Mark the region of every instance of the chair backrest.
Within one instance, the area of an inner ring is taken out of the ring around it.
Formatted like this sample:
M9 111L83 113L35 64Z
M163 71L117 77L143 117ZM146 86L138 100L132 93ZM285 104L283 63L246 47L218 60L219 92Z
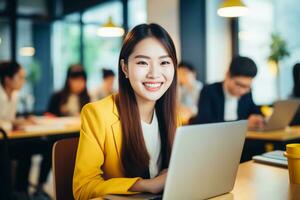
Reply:
M57 141L53 146L52 161L53 172L54 178L53 183L54 181L54 188L55 198L58 200L70 200L74 199L72 189L73 172L74 170L76 155L78 143L78 138L68 138L70 139L65 139Z

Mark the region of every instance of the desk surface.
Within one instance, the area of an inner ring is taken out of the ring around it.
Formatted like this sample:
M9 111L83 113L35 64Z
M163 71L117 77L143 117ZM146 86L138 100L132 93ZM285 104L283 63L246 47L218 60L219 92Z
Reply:
M223 197L228 196L228 197L222 199L247 200L262 200L266 199L279 200L293 200L300 199L300 185L294 185L289 183L289 177L287 168L283 168L262 164L256 163L252 161L240 164L238 171L237 177L233 191L227 195L223 195ZM219 199L219 197L213 199Z
M273 166L256 163L251 161L241 164L240 164L234 188L230 193L213 198L211 200L271 200L300 200L300 185L292 185L289 183L288 172L287 168L282 168ZM92 200L104 200L101 198L96 198Z
M296 139L300 139L300 126L297 126L293 127L288 127L285 129L280 130L263 132L253 131L248 131L247 134L247 139L252 139L265 140L282 141L286 141Z
M8 138L13 139L23 138L38 137L53 135L63 134L74 133L79 132L80 128L80 118L78 117L62 117L54 118L42 117L38 117L37 120L37 124L35 125L26 126L24 130L13 131L9 133L8 134ZM0 136L0 140L3 138L1 134Z

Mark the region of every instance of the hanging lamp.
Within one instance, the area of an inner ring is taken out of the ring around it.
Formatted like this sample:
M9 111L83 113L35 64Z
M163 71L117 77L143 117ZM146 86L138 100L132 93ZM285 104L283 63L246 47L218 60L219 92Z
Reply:
M111 15L108 19L107 23L106 23L97 30L97 35L103 37L120 37L124 35L124 29L115 25L112 20L112 19Z
M222 4L220 6L217 12L218 15L222 17L238 17L246 15L249 11L249 10L241 0L224 0Z

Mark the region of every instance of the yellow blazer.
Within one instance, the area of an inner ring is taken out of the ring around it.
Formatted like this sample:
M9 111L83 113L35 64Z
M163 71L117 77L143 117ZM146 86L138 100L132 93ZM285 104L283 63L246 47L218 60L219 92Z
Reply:
M124 178L121 168L121 159L120 157L122 136L121 133L121 125L117 109L113 95L102 100L85 105L81 113L81 126L79 144L77 152L76 160L73 179L73 192L75 199L88 199L102 196L108 194L131 194L133 193L128 191L137 180L141 178L138 177L134 178Z

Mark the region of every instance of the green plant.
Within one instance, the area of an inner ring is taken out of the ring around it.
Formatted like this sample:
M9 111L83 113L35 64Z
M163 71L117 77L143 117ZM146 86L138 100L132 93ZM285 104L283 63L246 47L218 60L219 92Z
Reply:
M32 84L33 84L40 80L41 76L41 74L40 63L35 59L33 59L31 63L29 65L29 69L27 77L27 81L31 83Z
M277 33L272 33L271 36L271 41L270 48L271 52L268 58L268 60L269 60L273 61L277 63L284 58L289 56L290 54L287 48L287 44L285 40Z

